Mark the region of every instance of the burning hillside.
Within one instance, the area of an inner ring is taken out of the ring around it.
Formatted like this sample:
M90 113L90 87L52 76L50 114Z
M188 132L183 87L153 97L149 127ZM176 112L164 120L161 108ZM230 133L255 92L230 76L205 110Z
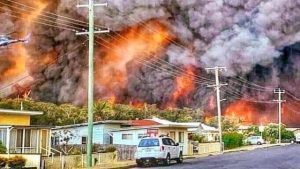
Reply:
M96 35L95 76L95 99L108 99L114 102L129 103L141 105L145 102L158 105L163 108L168 107L184 107L201 108L209 115L214 115L215 109L214 90L206 88L207 84L214 83L214 78L204 71L204 67L221 66L226 66L228 71L222 74L221 80L228 83L227 87L222 87L222 97L228 99L223 105L224 114L228 116L238 116L247 123L264 123L270 121L275 122L277 118L276 105L272 104L254 103L250 101L271 101L274 97L272 90L260 86L281 87L299 97L300 89L296 87L300 82L299 76L300 66L300 36L299 31L300 19L300 0L294 0L260 0L215 0L191 1L175 0L129 1L111 0L108 7L96 7L96 26L109 27L112 31L108 34ZM77 9L75 1L71 0L54 0L50 3L45 0L0 0L0 20L2 24L0 30L1 34L6 34L16 30L16 38L31 34L29 43L14 45L6 49L1 50L0 63L0 87L4 87L8 84L18 84L22 87L22 83L15 81L26 72L30 74L30 86L32 99L61 103L70 102L76 104L86 104L87 57L86 36L76 36L74 30L81 31L88 28L86 22L87 9ZM288 108L284 107L285 123L293 125L297 124L300 119L299 115L288 109L290 107L297 112L299 102L295 101Z

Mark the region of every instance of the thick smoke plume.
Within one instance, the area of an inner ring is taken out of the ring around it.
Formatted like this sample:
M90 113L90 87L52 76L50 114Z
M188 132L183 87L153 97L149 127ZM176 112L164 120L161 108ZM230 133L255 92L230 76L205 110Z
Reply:
M155 103L162 107L188 106L195 108L201 107L208 112L214 112L215 107L212 90L206 88L207 80L198 77L214 79L204 71L204 67L221 66L226 66L228 71L224 73L222 80L229 83L229 88L224 87L222 95L230 101L238 95L243 98L253 98L257 100L273 100L273 92L264 92L250 88L246 82L234 80L238 76L263 86L282 87L298 96L299 89L295 88L300 81L297 75L299 68L299 46L296 42L300 41L300 0L156 0L108 0L108 7L96 7L96 24L109 28L113 31L107 35L98 35L102 38L97 37L95 65L95 90L97 99L111 99L121 102L142 102ZM76 47L84 42L86 37L75 36L74 32L39 24L31 21L40 17L41 12L37 10L33 18L26 23L19 19L9 17L4 13L14 13L14 8L0 4L5 7L0 14L0 19L2 24L1 33L7 32L13 28L17 30L22 30L22 25L27 24L28 29L21 34L31 33L32 37L25 51L27 59L21 63L34 79L31 96L35 99L61 103L70 102L77 104L86 104L87 62L86 46ZM80 20L87 20L87 9L76 9L76 3L72 0L37 1L37 2L19 0L18 2L33 6L41 10L48 11ZM13 54L13 50L8 50L5 54L1 53L1 59L0 71L2 75L15 68L20 59ZM21 74L24 70L0 79L1 83ZM265 113L266 107L256 110L270 120L271 112ZM61 23L62 18L56 16L53 25L64 27ZM189 74L198 78L184 78L182 71ZM170 65L181 70L171 72ZM235 109L235 105L227 106L228 102L224 106ZM235 95L231 94L234 87ZM5 0L6 4L12 4ZM85 0L79 3L87 3ZM253 121L259 121L254 117Z

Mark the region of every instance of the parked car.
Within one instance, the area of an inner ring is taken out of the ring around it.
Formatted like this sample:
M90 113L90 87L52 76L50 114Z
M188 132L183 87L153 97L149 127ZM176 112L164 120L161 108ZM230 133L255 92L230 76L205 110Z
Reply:
M171 138L163 136L164 137L150 137L142 138L139 143L137 147L137 152L136 150L135 156L136 162L138 166L141 166L153 164L158 164L162 163L166 165L170 165L171 161L172 160L176 160L178 164L183 162L183 155L178 143L175 143Z
M298 145L300 142L300 133L296 133L298 134L295 134L295 141Z
M247 138L247 142L252 145L257 144L255 145L260 145L265 143L264 138L263 140L262 136L251 136Z

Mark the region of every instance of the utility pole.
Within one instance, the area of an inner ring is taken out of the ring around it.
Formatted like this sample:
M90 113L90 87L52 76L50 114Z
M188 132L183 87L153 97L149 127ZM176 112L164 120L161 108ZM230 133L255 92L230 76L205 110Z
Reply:
M219 138L219 139L221 146L221 151L223 151L223 147L222 134L221 118L221 106L220 102L222 101L220 98L220 87L227 85L228 84L220 84L219 77L219 72L226 71L226 67L221 67L215 66L217 67L210 68L206 68L206 70L209 74L210 71L214 72L215 76L215 84L213 85L209 85L206 87L211 87L215 88L216 92L217 102L217 106L218 122Z
M89 0L89 4L87 5L77 5L78 8L83 7L88 8L89 12L89 31L87 32L77 32L76 35L88 35L89 39L89 50L88 63L89 67L88 74L88 129L87 150L87 167L90 168L92 167L92 151L93 143L92 138L93 140L93 118L94 90L94 34L97 33L108 33L110 29L104 30L95 30L94 23L94 7L99 6L107 6L107 3L98 4L94 4L94 0Z
M278 130L279 139L278 141L280 145L281 142L281 124L282 108L282 102L285 102L285 100L282 100L282 94L286 93L285 92L285 90L281 90L279 87L278 89L274 89L274 93L277 94L278 94L278 100L275 100L273 101L278 103Z

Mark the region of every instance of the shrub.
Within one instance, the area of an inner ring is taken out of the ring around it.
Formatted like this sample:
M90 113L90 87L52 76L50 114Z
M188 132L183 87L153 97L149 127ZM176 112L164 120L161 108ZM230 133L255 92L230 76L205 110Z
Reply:
M104 151L107 152L115 152L117 150L116 147L112 146L107 146L109 147L106 147Z
M243 135L236 132L231 132L227 133L224 133L223 136L223 140L225 149L230 149L242 146L243 144Z
M6 147L3 145L1 141L0 142L0 155L2 153L6 153Z
M195 135L192 135L192 140L194 141L198 141L199 143L203 143L208 142L206 139L204 135L197 134L193 134Z
M13 169L20 169L25 166L26 161L27 160L20 156L14 156L16 157L9 158L7 161L8 166L12 168Z
M0 168L2 168L6 166L7 158L1 157L0 158Z

